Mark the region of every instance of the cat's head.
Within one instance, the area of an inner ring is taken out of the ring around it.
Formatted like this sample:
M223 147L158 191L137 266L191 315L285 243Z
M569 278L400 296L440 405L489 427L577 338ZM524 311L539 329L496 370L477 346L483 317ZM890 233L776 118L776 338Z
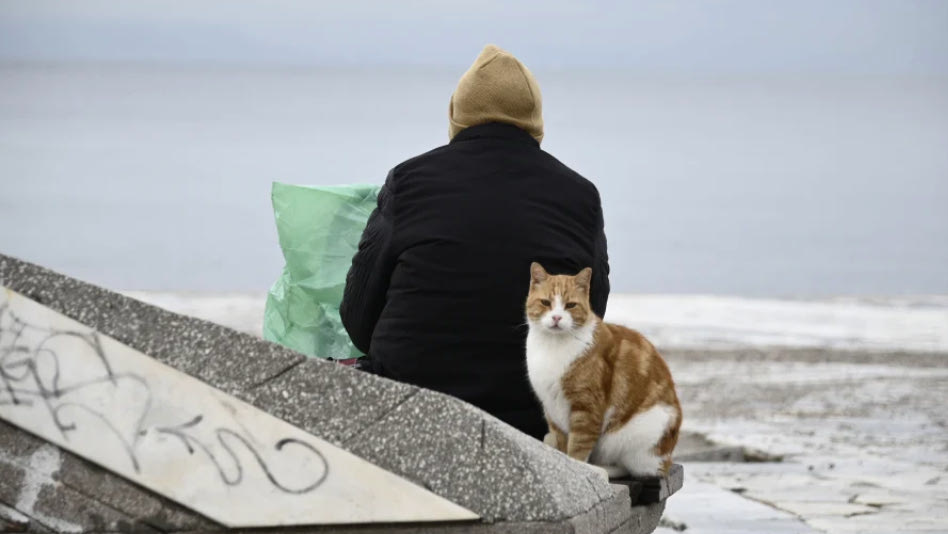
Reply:
M571 333L595 320L595 316L590 307L589 294L592 270L587 267L574 276L564 275L550 275L539 263L533 262L530 269L530 288L526 302L526 315L530 328L554 335Z

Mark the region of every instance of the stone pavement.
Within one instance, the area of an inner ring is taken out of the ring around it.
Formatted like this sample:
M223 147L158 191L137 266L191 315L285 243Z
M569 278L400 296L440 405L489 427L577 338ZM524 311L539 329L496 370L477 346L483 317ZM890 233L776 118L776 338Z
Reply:
M662 524L655 532L662 534L673 534L677 532L685 532L689 534L815 534L820 532L809 527L794 515L774 508L768 505L744 498L740 495L706 482L689 482L685 489L677 494L673 501L669 501Z
M713 486L803 521L812 530L834 533L879 533L948 532L948 399L948 357L943 354L913 354L793 350L749 351L719 352L665 351L681 394L685 415L684 430L702 433L716 443L761 451L763 457L783 457L781 462L728 463L722 462L684 462L690 481L667 509L666 518L697 526L701 532L722 532L734 527L736 532L770 532L770 516L762 524L748 523L747 517L734 506L732 515L708 508L689 507L697 491L706 497ZM796 526L785 532L810 532Z

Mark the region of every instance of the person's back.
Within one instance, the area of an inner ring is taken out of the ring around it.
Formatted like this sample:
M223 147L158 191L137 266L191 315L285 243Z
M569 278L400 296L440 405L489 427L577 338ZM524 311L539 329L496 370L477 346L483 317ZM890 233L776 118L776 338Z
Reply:
M567 274L591 265L595 271L590 299L597 314L603 315L608 293L608 269L599 195L592 184L540 149L539 93L529 73L512 55L488 46L460 84L452 100L452 143L397 165L389 175L350 271L341 311L343 321L355 345L370 355L373 371L393 379L448 393L478 406L537 438L545 433L545 421L526 378L524 351L526 332L523 303L528 290L530 262L536 261ZM521 69L529 83L520 87L500 87L504 97L479 89L478 84L508 76L511 68ZM473 119L465 114L466 106L484 110L484 101L500 104L500 114L487 113ZM516 90L525 91L536 109L522 105L523 95L505 96ZM475 95L464 98L466 78Z

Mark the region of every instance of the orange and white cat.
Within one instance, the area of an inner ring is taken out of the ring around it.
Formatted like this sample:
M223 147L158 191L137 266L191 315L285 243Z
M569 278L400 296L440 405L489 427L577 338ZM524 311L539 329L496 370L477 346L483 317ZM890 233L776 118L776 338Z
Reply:
M574 276L550 275L539 263L532 263L530 289L526 302L526 313L529 330L526 346L527 369L532 387L542 403L550 430L547 442L576 460L604 466L612 477L622 474L651 475L667 473L682 421L682 412L669 369L652 344L638 332L621 326L602 322L590 308L589 295L592 272L588 267Z

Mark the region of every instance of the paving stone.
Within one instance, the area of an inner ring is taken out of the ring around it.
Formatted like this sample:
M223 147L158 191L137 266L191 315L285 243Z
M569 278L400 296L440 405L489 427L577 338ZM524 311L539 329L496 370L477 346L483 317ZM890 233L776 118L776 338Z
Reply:
M825 515L847 517L863 514L871 514L877 512L876 508L859 504L842 502L818 502L801 500L797 501L789 500L791 501L778 501L773 503L776 507L804 517L809 517Z
M865 488L850 499L851 502L858 504L874 507L890 506L900 504L906 504L912 502L911 496L882 489ZM945 506L948 507L948 502Z
M673 498L666 501L665 514L669 519L686 525L685 534L749 534L753 533L794 534L815 534L817 530L810 528L793 515L712 485L691 479Z

